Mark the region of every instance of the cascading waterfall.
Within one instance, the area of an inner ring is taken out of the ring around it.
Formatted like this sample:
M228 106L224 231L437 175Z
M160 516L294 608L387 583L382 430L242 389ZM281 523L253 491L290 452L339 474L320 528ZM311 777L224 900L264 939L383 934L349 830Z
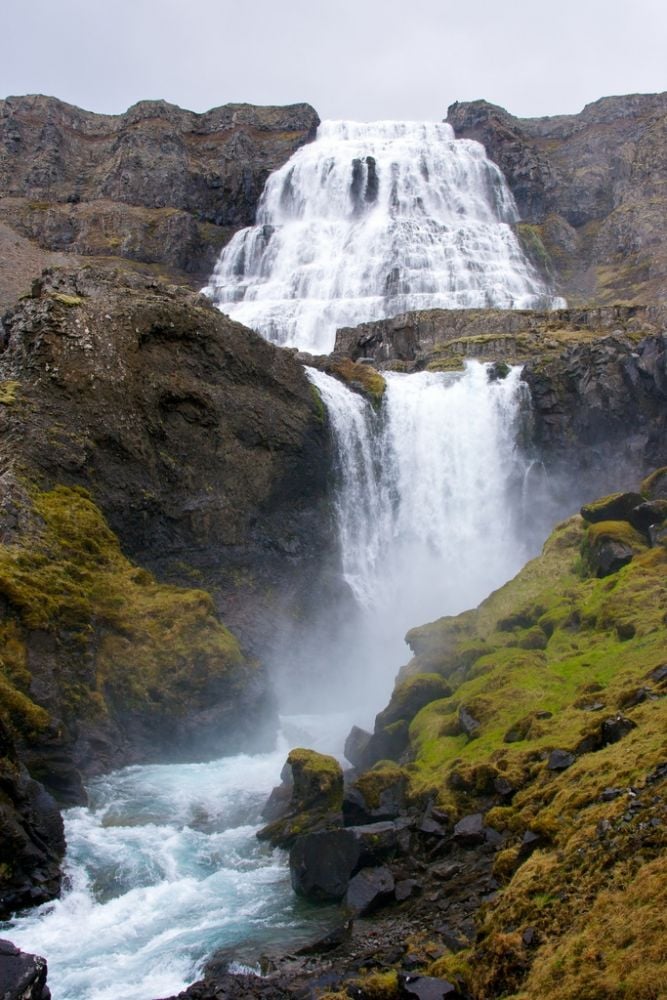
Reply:
M500 170L486 157L483 145L471 140L456 140L449 124L387 121L367 123L329 121L320 125L315 142L301 147L283 167L270 176L258 206L256 225L236 234L221 255L207 290L221 310L273 341L318 354L331 352L336 329L419 309L446 308L549 308L564 304L552 296L522 250L510 224L518 220L515 202Z
M338 467L338 486L335 498L343 573L358 602L365 607L365 633L359 646L362 665L355 664L355 698L363 703L362 693L377 709L379 694L389 695L396 670L405 660L404 634L411 625L472 607L520 568L530 551L530 542L520 530L522 492L528 464L515 447L523 394L519 367L513 367L505 379L489 382L487 365L469 361L464 372L402 374L386 373L387 387L380 414L374 412L369 402L324 372L306 369L327 407L336 442Z
M368 124L330 122L267 181L255 226L237 234L222 254L208 290L222 310L275 341L319 353L331 350L336 328L415 309L442 307L530 307L558 305L522 252L510 225L516 218L515 205L502 176L477 143L455 139L449 125L387 122ZM345 730L338 719L322 744L323 719L303 719L273 755L231 758L209 764L128 769L93 782L91 808L68 811L67 820L69 889L61 899L10 923L3 931L25 949L46 955L54 1000L146 1000L178 991L196 976L207 953L226 945L243 957L242 941L293 943L313 915L291 895L284 856L257 845L254 836L262 803L278 776L289 745L308 745L331 753L340 749ZM463 373L388 374L386 396L378 414L363 397L313 368L308 374L325 402L338 448L339 484L334 500L340 537L341 566L365 624L345 649L321 649L312 674L335 676L357 723L368 725L387 700L397 667L408 657L402 638L407 628L475 604L519 568L528 553L515 519L528 468L514 448L522 394L517 368L503 380L489 383L487 366L470 361ZM329 711L335 702L319 695Z

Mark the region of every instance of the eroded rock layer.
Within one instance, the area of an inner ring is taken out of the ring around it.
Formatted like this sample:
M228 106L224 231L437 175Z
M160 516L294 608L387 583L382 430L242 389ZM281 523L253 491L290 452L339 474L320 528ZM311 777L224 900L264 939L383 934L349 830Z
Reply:
M8 304L45 265L65 262L63 254L126 259L153 266L156 272L200 288L212 270L220 249L236 229L253 223L256 205L268 175L288 159L297 147L313 137L320 119L306 103L285 107L257 107L245 104L227 105L199 115L161 101L142 101L117 117L84 111L54 98L33 95L0 100L0 245L5 263L0 280L0 306Z

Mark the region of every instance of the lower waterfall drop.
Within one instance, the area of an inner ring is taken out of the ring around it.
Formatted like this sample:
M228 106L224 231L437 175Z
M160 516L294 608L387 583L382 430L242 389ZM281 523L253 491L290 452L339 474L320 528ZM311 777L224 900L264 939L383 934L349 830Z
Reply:
M385 373L387 387L379 414L366 399L323 372L308 368L307 373L327 407L336 444L338 483L335 498L342 572L364 614L354 673L355 696L360 704L373 702L376 708L390 695L396 671L408 659L403 637L411 626L473 607L521 568L536 541L521 532L522 489L528 464L515 445L522 411L523 388L519 367L513 367L505 379L489 382L488 365L471 361L462 372L403 374Z

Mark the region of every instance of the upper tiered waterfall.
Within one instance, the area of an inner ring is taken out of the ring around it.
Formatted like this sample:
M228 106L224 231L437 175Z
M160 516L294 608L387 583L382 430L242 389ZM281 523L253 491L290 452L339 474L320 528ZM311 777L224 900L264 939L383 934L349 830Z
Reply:
M236 234L219 259L208 290L221 310L273 341L316 353L332 351L336 328L414 310L432 308L543 308L558 304L524 254L510 224L518 220L514 201L501 172L486 156L482 144L469 140L456 140L450 126L443 123L391 122L358 123L323 122L314 142L299 149L285 165L269 177L257 211L257 224Z

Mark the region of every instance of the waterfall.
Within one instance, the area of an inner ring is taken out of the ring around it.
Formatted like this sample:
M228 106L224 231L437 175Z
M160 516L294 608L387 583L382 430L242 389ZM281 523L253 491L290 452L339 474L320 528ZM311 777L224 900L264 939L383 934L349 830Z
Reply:
M328 375L313 369L306 369L327 407L336 446L338 472L335 499L342 572L364 612L363 636L358 643L359 659L353 664L356 703L367 697L377 707L390 692L396 670L406 659L403 637L410 626L472 607L521 568L535 540L522 531L522 492L528 464L516 447L524 388L516 366L504 380L488 381L488 365L470 361L463 372L403 374L386 373L387 388L379 415L367 400Z
M315 353L328 353L333 347L336 329L415 310L438 308L546 308L564 304L550 293L523 252L510 224L518 220L515 202L499 168L486 157L483 145L471 140L456 140L449 124L387 121L368 123L323 122L313 143L301 147L283 167L269 177L258 207L256 225L238 232L221 254L207 290L221 310L275 342Z

